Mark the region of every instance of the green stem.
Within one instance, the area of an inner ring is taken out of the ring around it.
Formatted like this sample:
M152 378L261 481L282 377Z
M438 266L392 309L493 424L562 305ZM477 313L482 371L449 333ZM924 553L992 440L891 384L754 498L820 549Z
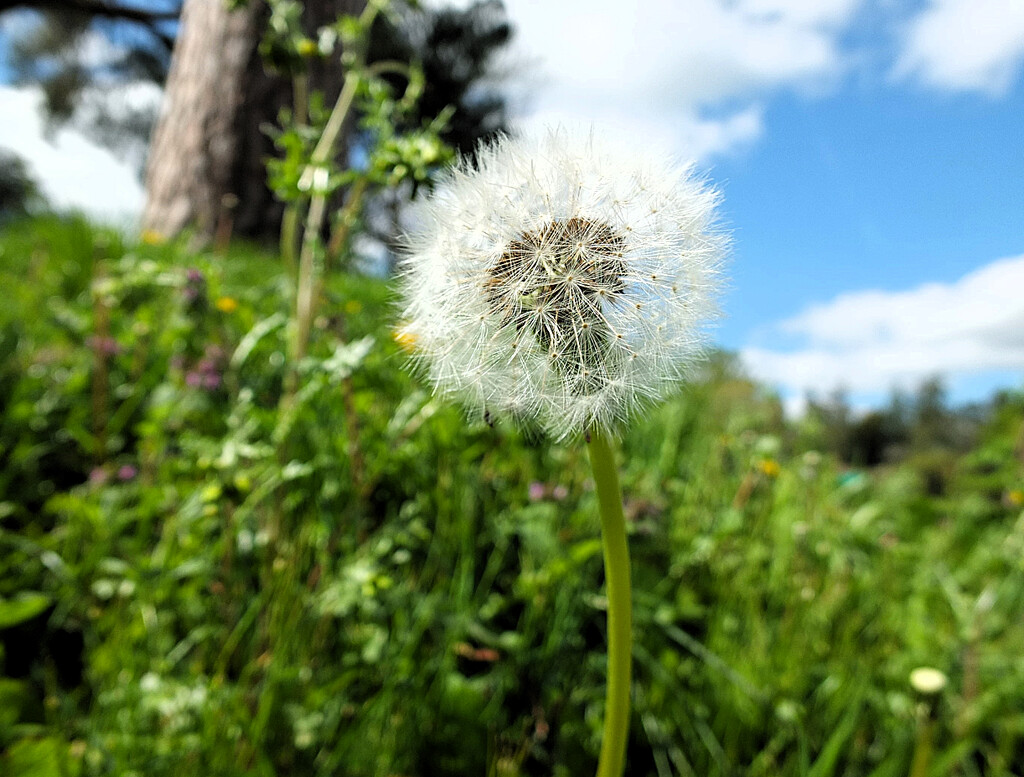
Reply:
M327 195L317 180L318 173L326 171L325 166L334 154L336 145L362 82L366 56L365 39L354 53L353 62L348 65L342 88L322 133L311 153L310 160L299 181L299 186L312 192L303 233L298 265L295 338L292 347L293 363L292 367L293 377L299 361L306 355L315 306L315 293L318 285L316 256L327 205ZM282 244L287 261L293 255L294 237L288 234L295 226L291 219L299 217L297 211L287 213L282 234ZM358 19L361 29L368 31L383 4L380 0L370 0ZM287 389L285 395L292 393Z
M313 192L307 213L298 265L295 338L292 347L293 371L306 353L315 307L314 296L317 286L316 254L327 206L327 198L324 192L316 189L315 172L332 154L342 127L354 100L360 78L358 74L350 72L346 77L343 88L322 135L311 156L311 163L304 174L310 176L306 183Z
M302 206L295 201L287 205L283 215L280 242L280 248L290 280L295 281L298 263L297 254L298 231L302 214Z
M934 723L931 717L930 709L928 715L924 720L919 722L913 758L909 777L927 777L931 760L933 745L933 733Z
M624 769L630 710L632 622L629 555L620 487L612 448L606 436L601 431L591 431L589 441L589 451L597 492L601 516L608 609L608 672L604 728L597 777L621 777Z
M317 289L317 248L320 238L319 233L326 210L326 198L321 195L316 195L311 202L307 217L301 254L299 260L299 275L297 287L296 312L296 332L293 347L293 367L297 368L298 362L306 355L315 307L315 293Z
M309 85L307 73L297 73L293 78L293 106L294 120L297 125L306 125L308 118L308 109Z

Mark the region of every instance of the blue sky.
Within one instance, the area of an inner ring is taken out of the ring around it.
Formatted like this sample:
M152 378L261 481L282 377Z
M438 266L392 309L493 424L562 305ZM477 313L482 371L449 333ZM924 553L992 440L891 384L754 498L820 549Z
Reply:
M696 160L725 194L723 214L734 235L734 252L717 340L742 355L752 374L775 385L793 407L807 391L824 393L843 385L861 407L884 401L892 387L912 388L931 374L942 374L958 402L983 397L996 387L1024 385L1024 214L1024 0L644 0L536 2L509 0L510 15L518 23L519 69L536 73L523 110L524 124L587 121L609 126L633 142L656 143Z
M1024 84L1018 83L1010 93L996 98L984 95L933 96L910 87L848 88L830 98L809 100L788 96L775 101L765 114L765 132L753 149L713 163L711 172L725 190L725 213L735 232L736 245L729 302L730 319L722 326L722 337L739 344L758 323L786 317L810 300L825 300L847 290L867 288L897 291L928 281L952 282L988 260L1024 253Z
M910 388L932 373L944 375L957 401L983 397L996 387L1024 384L1024 0L559 0L506 0L516 34L514 48L500 65L520 125L529 130L554 123L591 124L632 141L657 145L696 162L724 192L723 218L734 234L734 249L717 340L742 355L752 374L774 385L794 407L806 392L847 386L854 402L863 406L883 400L893 385ZM93 169L102 168L109 195L103 215L120 217L139 208L141 189L124 179L117 159L65 132L49 150L38 140L31 93L0 87L0 144L25 149L60 202L97 204ZM154 99L143 91L128 100Z
M810 339L807 332L780 331L777 324L814 305L826 305L844 293L872 290L904 295L930 283L952 284L997 259L1024 255L1024 88L1019 78L1013 88L999 96L979 94L934 95L913 87L852 85L822 100L787 96L775 100L765 112L765 131L752 149L711 163L712 174L726 192L724 212L736 235L730 289L724 305L727 315L718 331L721 342L734 349L749 347L799 353ZM1018 349L1016 368L992 367L954 369L945 373L954 400L964 401L987 395L994 386L1021 386L1024 380L1024 354ZM880 377L853 391L855 401L865 405L883 401L893 380ZM895 381L907 388L923 377L919 368ZM1014 308L1024 312L1024 273L1018 275L1022 288ZM1024 318L1009 316L1005 324L1024 328ZM789 386L788 396L803 394L801 386ZM777 381L785 376L772 369L769 375ZM828 384L810 381L820 393ZM890 296L888 303L897 308L897 296ZM855 387L855 379L837 381Z

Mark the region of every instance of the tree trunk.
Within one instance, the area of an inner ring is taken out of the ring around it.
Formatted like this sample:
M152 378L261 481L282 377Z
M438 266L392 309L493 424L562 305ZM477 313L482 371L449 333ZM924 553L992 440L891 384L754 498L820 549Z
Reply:
M165 90L164 104L153 135L146 175L147 202L143 215L143 228L170 237L191 226L202 240L210 237L227 223L235 234L253 237L276 237L283 209L266 186L265 159L276 151L262 128L267 124L276 124L280 108L293 104L291 79L266 72L257 49L269 12L264 2L253 0L237 11L227 11L226 0L185 0ZM315 38L317 28L335 21L340 14L359 14L367 0L307 0L303 19L307 34ZM340 92L343 75L338 51L329 61L312 61L309 74L310 88L322 91L329 106ZM347 146L341 138L339 150Z
M244 101L249 67L258 38L256 3L231 12L222 0L184 0L180 30L173 53L161 113L153 134L146 174L147 201L143 214L143 228L170 237L192 225L204 236L213 235L225 198L230 192L239 143L236 128L240 108Z

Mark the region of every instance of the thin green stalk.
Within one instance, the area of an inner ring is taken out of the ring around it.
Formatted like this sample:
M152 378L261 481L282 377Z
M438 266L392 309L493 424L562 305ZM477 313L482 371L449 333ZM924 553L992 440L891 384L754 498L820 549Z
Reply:
M280 240L280 250L284 259L285 266L290 279L294 281L296 277L298 264L297 253L298 231L300 222L303 214L301 204L293 202L286 206L282 220L282 226Z
M910 777L927 777L933 750L933 735L934 723L929 715L926 719L919 723L910 773Z
M293 106L294 120L297 125L303 125L307 123L308 117L309 87L308 75L304 72L293 75Z
M362 204L363 198L370 182L368 176L362 175L352 185L346 202L333 229L327 249L325 258L327 263L333 262L344 253L348 246L349 238L358 218Z
M326 210L326 198L319 194L314 196L308 211L302 249L299 261L299 277L296 301L296 332L293 347L293 368L297 369L298 363L306 354L315 308L315 294L318 285L317 260L317 245L320 239L319 232Z
M288 273L293 276L297 270L297 249L298 231L302 215L303 205L297 202L291 202L286 205L282 219L282 224L280 238L280 250L285 262ZM298 73L293 78L293 115L292 120L296 126L305 126L308 121L309 82L307 73Z
M591 431L589 439L589 452L598 498L601 518L608 608L608 671L604 728L597 777L621 777L624 770L630 711L632 634L632 618L629 556L621 493L612 447L606 436L601 431Z
M315 306L314 296L317 286L316 252L327 207L327 194L320 189L317 176L335 153L335 147L353 104L363 77L361 72L365 64L365 43L355 53L355 61L349 65L341 90L323 131L311 154L310 161L299 182L312 192L303 233L298 265L295 339L292 346L293 372L306 352ZM367 31L381 8L381 3L370 0L360 17L360 26ZM286 234L293 226L290 213L282 235L282 247L286 249L286 260L295 240Z
M315 308L314 295L318 284L316 261L316 253L327 205L326 195L314 188L308 211L303 234L301 251L298 262L298 273L296 299L296 323L295 336L292 346L293 372L297 367L298 362L305 356ZM313 152L308 170L311 179L306 183L312 187L316 184L313 174L318 165L322 165L329 157L353 102L360 78L357 73L349 73L321 138Z

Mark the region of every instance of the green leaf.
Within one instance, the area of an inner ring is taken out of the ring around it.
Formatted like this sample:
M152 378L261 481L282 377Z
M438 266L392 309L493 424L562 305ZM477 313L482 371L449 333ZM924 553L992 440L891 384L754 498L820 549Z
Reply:
M808 772L808 777L829 777L837 773L839 762L844 749L856 730L860 718L861 706L859 699L850 706L846 714L832 733L818 757Z
M8 732L18 721L26 699L28 695L24 683L4 677L0 679L0 732Z
M0 599L0 629L8 628L34 618L46 610L51 605L51 598L44 593L27 591L19 593L11 599Z
M338 345L332 355L323 362L323 366L333 381L338 382L349 376L368 354L374 345L374 339L371 335L354 342Z
M22 739L11 745L6 754L0 762L4 774L17 775L21 777L61 777L59 750L60 746L57 740L53 738L43 739Z
M256 346L266 335L285 324L287 320L283 314L276 313L256 323L252 328L242 339L231 358L230 363L232 368L237 369L242 366Z

